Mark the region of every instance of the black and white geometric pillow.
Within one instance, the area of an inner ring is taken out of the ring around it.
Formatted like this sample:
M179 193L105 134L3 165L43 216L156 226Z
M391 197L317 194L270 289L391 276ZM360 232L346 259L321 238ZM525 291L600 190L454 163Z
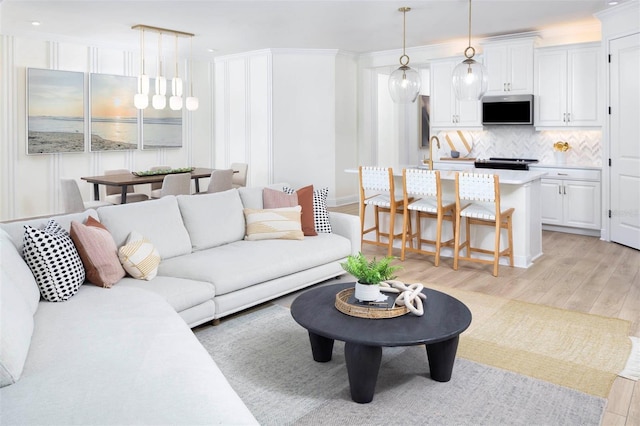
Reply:
M24 257L35 278L43 298L48 301L53 302L65 301L75 294L85 279L85 270L83 264L69 233L52 218L44 229L36 229L30 226L25 226L24 241Z
M314 189L313 196L313 202L315 226L315 231L318 233L333 233L329 219L329 214L327 208L328 187L319 189Z

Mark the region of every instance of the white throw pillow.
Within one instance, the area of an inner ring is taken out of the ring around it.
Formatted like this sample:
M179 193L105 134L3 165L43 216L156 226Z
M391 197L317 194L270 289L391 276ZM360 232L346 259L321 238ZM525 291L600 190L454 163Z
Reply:
M129 236L125 245L121 247L118 252L119 258L125 271L135 279L150 280L154 278L157 274L160 261L160 255L153 245L139 233L132 231Z
M67 300L74 295L85 280L85 271L82 261L68 232L52 218L44 229L36 229L30 226L25 226L24 243L24 258L33 273L42 296L46 300L52 302L58 302Z
M300 240L304 238L301 225L301 208L299 205L294 207L256 210L257 209L244 209L246 224L246 234L245 239L250 241L270 239L291 239Z

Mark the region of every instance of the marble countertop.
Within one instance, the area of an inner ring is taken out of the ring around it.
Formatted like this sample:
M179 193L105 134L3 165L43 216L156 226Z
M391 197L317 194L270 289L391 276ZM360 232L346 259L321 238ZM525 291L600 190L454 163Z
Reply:
M523 185L541 178L548 174L543 170L530 170L526 171L498 169L487 169L465 168L464 172L489 173L499 176L499 180L501 184ZM442 180L455 180L455 170L440 170L440 175ZM394 176L401 177L403 168L423 168L410 165L408 166L401 166L393 170ZM345 173L351 173L358 174L358 169L357 168L345 169Z

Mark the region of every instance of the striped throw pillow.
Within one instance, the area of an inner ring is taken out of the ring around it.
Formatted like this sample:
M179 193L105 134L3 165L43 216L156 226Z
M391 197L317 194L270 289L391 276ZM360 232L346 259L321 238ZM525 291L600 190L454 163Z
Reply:
M301 226L301 207L299 206L291 207L258 210L256 209L244 209L244 213L246 222L246 232L245 239L250 241L270 239L289 239L300 240L304 238Z
M130 234L125 245L121 247L118 252L120 262L127 273L136 279L149 280L153 279L157 274L160 261L160 256L154 245L137 232L133 231Z

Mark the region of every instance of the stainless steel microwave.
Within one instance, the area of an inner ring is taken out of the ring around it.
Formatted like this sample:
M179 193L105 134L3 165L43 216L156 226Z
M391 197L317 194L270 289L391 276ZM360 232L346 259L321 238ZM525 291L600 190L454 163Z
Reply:
M482 121L483 125L533 125L533 104L534 100L533 95L507 95L505 96L486 96L482 98Z

